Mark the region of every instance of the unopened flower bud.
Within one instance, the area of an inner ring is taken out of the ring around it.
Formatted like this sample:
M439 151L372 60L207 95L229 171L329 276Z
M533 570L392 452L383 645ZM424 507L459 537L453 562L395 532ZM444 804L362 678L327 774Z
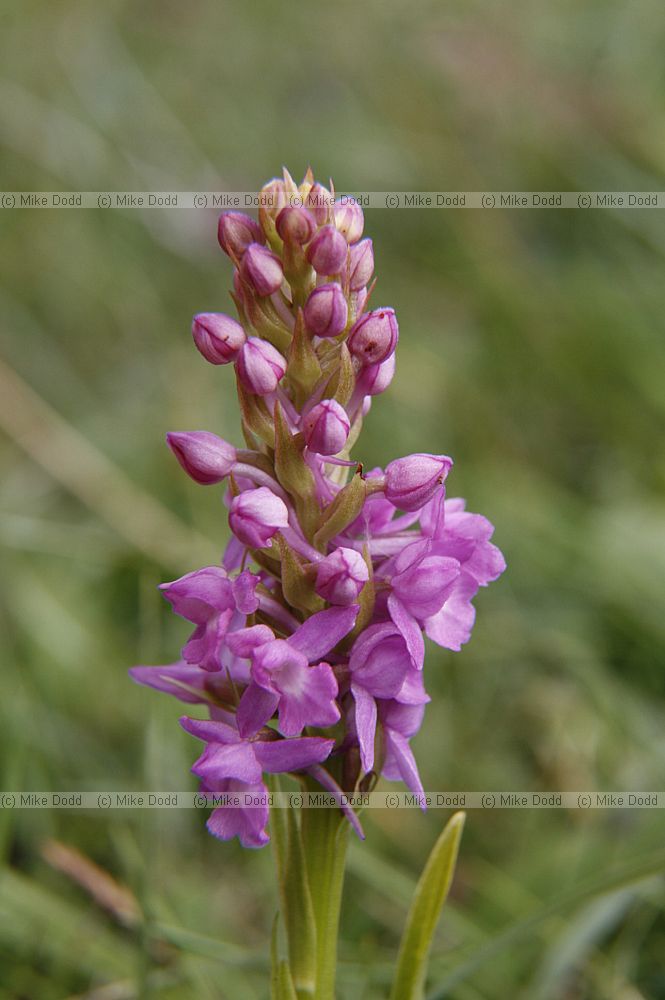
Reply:
M182 467L195 482L205 485L217 484L230 474L236 462L236 449L230 444L213 433L205 431L194 431L190 432L171 432L166 435L167 443Z
M279 214L276 220L276 229L280 237L285 243L293 245L304 245L310 241L316 230L316 222L314 217L306 208L299 206L286 206Z
M348 248L346 241L340 232L334 226L326 225L319 230L309 244L306 253L307 258L317 274L330 275L340 273L346 261Z
M252 393L263 396L275 391L279 382L286 372L287 363L283 356L268 342L256 337L251 337L244 344L238 356L236 364L238 374L244 386Z
M252 548L264 548L279 528L288 526L288 511L285 503L267 487L260 487L245 491L233 498L230 508L229 523L232 531L239 541Z
M398 338L398 326L394 310L390 308L382 308L363 314L354 325L349 335L347 343L349 351L365 365L372 365L385 360L394 352Z
M340 285L335 283L318 286L312 291L304 307L304 317L307 328L311 334L321 337L334 337L342 333L346 327L348 316L348 309L347 302Z
M370 577L366 562L360 553L350 548L340 547L318 562L315 589L317 594L332 605L348 606L355 603L361 590Z
M357 292L369 283L374 271L374 256L372 239L366 238L351 247L349 257L349 287L351 291Z
M201 313L194 317L192 325L192 334L196 346L205 359L212 364L219 365L230 363L235 360L246 339L245 333L241 325L234 319L224 314L218 313Z
M267 296L278 290L281 286L283 278L283 270L280 258L270 250L258 243L252 243L247 248L242 259L240 267L242 277L252 286L259 295Z
M285 185L283 180L275 178L262 187L260 194L260 201L261 211L274 221L287 203L287 194Z
M317 225L323 225L327 223L330 216L330 203L332 199L330 192L323 186L316 181L308 192L305 202L305 204L314 217Z
M356 391L364 396L372 396L380 394L386 390L392 381L395 372L396 362L395 352L382 362L364 367L357 377L356 384Z
M364 215L360 204L354 199L346 197L335 202L334 211L335 224L338 230L350 245L356 243L362 235L364 224Z
M430 500L442 485L453 463L449 457L420 453L392 461L386 468L384 492L387 500L400 510L408 512L419 510Z
M312 408L304 417L302 426L306 444L311 451L323 455L336 455L341 451L346 443L350 428L350 423L346 411L335 399L325 399Z
M221 247L231 258L240 259L249 245L255 242L261 244L265 243L264 235L258 223L248 215L238 212L225 212L220 215L218 225L218 240Z

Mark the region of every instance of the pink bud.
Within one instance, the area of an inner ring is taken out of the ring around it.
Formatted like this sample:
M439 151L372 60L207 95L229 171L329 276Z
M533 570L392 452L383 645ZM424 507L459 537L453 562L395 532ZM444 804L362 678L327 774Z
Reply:
M195 482L205 485L217 484L230 474L236 461L236 449L230 444L211 432L203 431L194 431L190 432L171 432L166 435L167 443L182 467Z
M363 314L351 329L347 343L350 352L355 356L365 365L375 364L383 361L394 352L398 338L398 327L394 310L390 308L382 308Z
M360 204L354 199L345 196L335 202L334 211L335 224L338 230L350 245L356 243L362 235L364 224L364 216Z
M232 499L230 508L229 521L232 532L240 542L252 548L264 548L278 529L288 525L288 510L284 502L266 486L245 491Z
M265 247L257 243L253 243L248 246L242 259L240 267L241 275L255 290L260 296L267 296L278 290L281 286L283 278L283 270L280 258L274 253Z
M323 186L316 181L308 193L305 202L305 204L314 217L317 225L323 225L327 223L329 218L332 197L329 191Z
M449 457L420 453L392 461L386 468L384 492L387 500L400 510L408 512L419 510L430 500L442 485L453 463Z
M330 275L340 273L346 261L348 248L344 237L332 225L326 225L319 230L308 245L306 254L307 258L317 274Z
M267 183L261 190L259 197L261 207L268 217L274 221L283 208L287 203L287 197L286 188L283 180L276 178Z
M339 284L333 283L319 286L312 291L304 307L304 317L307 328L312 334L321 337L334 337L343 332L346 326L348 317L348 308L346 299Z
M302 429L308 448L315 453L323 455L336 455L341 451L346 443L350 428L350 422L344 409L335 399L325 399L312 408L303 419Z
M351 291L360 291L370 280L374 271L374 257L372 239L366 238L351 247L349 257L349 286Z
M276 220L277 233L285 243L296 245L304 245L310 241L316 229L316 222L314 216L305 208L298 206L287 206L281 210Z
M355 391L362 396L372 396L377 395L385 391L391 383L395 372L396 362L395 353L382 362L364 367L357 377Z
M325 600L334 605L348 606L355 603L360 592L369 578L369 571L364 559L360 553L350 548L340 547L318 562L315 589L317 594Z
M246 341L241 350L236 363L237 372L244 386L252 393L263 396L275 391L279 382L286 372L287 363L283 356L268 342L256 337L251 337Z
M192 325L192 334L196 346L205 359L212 364L219 365L226 364L235 360L246 339L245 333L241 325L234 319L224 314L218 313L201 313L194 317Z
M240 259L249 245L255 242L262 244L266 242L261 228L257 222L249 216L238 212L225 212L220 215L218 225L218 240L221 247L231 258Z

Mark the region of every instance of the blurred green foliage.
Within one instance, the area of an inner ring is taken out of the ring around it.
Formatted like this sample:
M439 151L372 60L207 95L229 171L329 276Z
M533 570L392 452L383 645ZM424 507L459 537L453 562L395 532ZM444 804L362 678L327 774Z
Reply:
M662 279L665 231L659 210L373 211L366 213L377 256L378 300L397 308L401 331L396 382L374 406L358 456L371 465L414 450L447 451L456 459L449 490L492 519L510 568L500 582L479 596L475 637L460 655L429 649L426 677L433 699L415 747L427 789L662 789L665 770L665 511L665 293ZM5 190L253 190L285 164L298 176L308 165L342 190L657 190L665 187L664 16L658 0L533 3L294 5L158 2L25 2L0 9L0 186ZM230 268L216 246L214 215L205 211L21 211L0 215L0 541L1 787L38 789L185 788L196 748L178 726L179 705L128 682L127 665L173 659L188 630L163 607L155 584L218 558L227 533L218 492L198 489L182 475L162 443L165 430L205 428L238 440L231 374L202 364L187 334L193 312L227 308ZM201 814L187 811L100 813L0 812L0 999L31 1000L154 998L264 999L269 930L276 902L269 851L250 853L208 837ZM435 941L431 994L462 1000L657 1000L665 995L662 812L501 811L469 814L453 896ZM367 815L368 840L352 849L344 913L340 997L384 997L410 892L445 816L434 811ZM48 837L80 851L134 892L143 917L123 925L42 856Z

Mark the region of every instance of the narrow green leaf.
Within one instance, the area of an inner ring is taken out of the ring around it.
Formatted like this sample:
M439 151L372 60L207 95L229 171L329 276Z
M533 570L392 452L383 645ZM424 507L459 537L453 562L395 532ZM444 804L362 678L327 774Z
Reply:
M295 400L296 406L300 407L310 396L314 387L321 376L321 366L317 354L305 329L302 310L298 310L295 327L288 358L288 379L295 391Z
M261 397L252 394L247 391L238 377L236 378L238 399L244 427L253 435L266 443L269 447L274 447L274 428L273 423L265 403Z
M453 878L459 845L466 814L459 812L452 816L433 848L416 888L401 941L396 973L389 1000L422 1000L429 956L433 935Z
M272 924L271 941L271 993L270 991L271 1000L280 1000L279 967L278 942L278 928L279 914L276 913Z
M282 960L279 965L278 978L278 1000L299 1000L297 993L294 986L289 966L286 960Z
M287 809L288 842L282 889L283 908L289 946L290 969L296 991L299 996L314 996L316 981L317 934L314 911L308 878L307 864L304 854L300 828L293 809Z
M283 488L296 497L304 498L312 496L315 491L314 477L311 470L304 460L302 453L304 442L297 440L291 431L282 413L280 405L276 403L274 409L275 443L275 470L279 481Z
M338 493L334 499L322 513L319 527L314 536L315 545L322 546L336 535L343 531L359 514L363 507L367 493L367 487L366 482L358 472L349 483Z
M314 612L322 610L325 605L324 601L316 594L312 579L308 577L297 555L282 536L278 533L275 537L280 550L282 590L285 598L291 606L304 611Z
M351 398L355 385L355 374L350 353L345 343L342 343L339 355L339 364L329 382L326 391L327 396L333 398L343 406L347 405Z

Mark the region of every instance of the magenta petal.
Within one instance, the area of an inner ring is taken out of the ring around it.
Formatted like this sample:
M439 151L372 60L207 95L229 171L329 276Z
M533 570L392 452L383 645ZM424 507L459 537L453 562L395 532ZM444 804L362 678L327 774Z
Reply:
M324 728L335 724L340 719L340 713L335 700L338 690L338 684L331 667L325 662L312 667L306 666L294 669L290 664L285 675L284 669L276 673L274 682L281 695L279 706L279 728L284 736L298 736L306 725Z
M210 785L228 778L232 778L252 784L260 782L262 774L261 768L255 756L252 744L245 742L239 742L235 744L223 745L215 743L209 743L201 756L192 767L191 771Z
M469 640L475 619L475 609L470 601L478 591L478 583L471 575L463 572L460 576L452 593L440 611L425 622L426 633L430 639L442 647L457 651Z
M376 732L377 716L377 709L375 699L360 686L352 685L352 691L355 701L355 723L360 749L362 767L365 772L371 771L374 763L374 741Z
M247 804L240 807L232 806L222 806L215 809L211 814L206 825L212 834L222 840L229 840L237 835L243 847L260 848L270 841L265 831L269 816L267 787L262 783L248 784L233 780L223 782L215 791L215 794L239 795L244 803L245 797L249 797L259 804Z
M424 662L424 642L420 628L415 620L407 611L395 595L391 594L388 600L388 607L393 621L403 637L407 647L414 668L418 670L422 669Z
M240 737L235 727L219 721L194 719L184 715L179 720L181 727L190 734L203 741L224 744L234 744L240 742Z
M232 535L227 544L223 555L222 562L224 567L228 572L239 568L242 564L246 551L245 546Z
M245 658L250 656L258 647L274 640L274 635L272 631L268 626L262 625L257 625L247 628L238 630L226 636L226 643L232 652L236 655Z
M259 582L259 577L245 569L232 583L233 595L237 609L245 615L250 614L256 611L259 605L259 601L256 592L256 587Z
M274 713L279 702L279 695L272 691L252 682L246 689L241 698L238 706L236 718L239 732L242 738L247 738L253 736L267 723Z
M205 624L214 611L223 611L234 607L231 583L228 578L225 570L219 566L209 566L188 574L172 582L160 585L160 589L177 614L198 625Z
M424 791L414 756L407 739L397 731L385 729L386 743L386 757L382 773L390 780L403 780L409 789L417 795L423 795ZM425 810L424 802L421 807Z
M175 696L180 700L187 703L205 703L209 700L205 694L204 685L207 675L198 667L181 661L173 664L162 666L137 666L128 670L132 679L138 683ZM202 691L200 696L180 686L178 682L190 688L194 688Z
M353 605L346 607L335 607L318 612L312 616L290 636L288 640L289 644L300 651L312 662L319 660L350 632L354 625L359 609L359 605Z
M338 803L341 810L346 817L359 838L364 841L365 835L362 826L354 809L348 802L347 798L338 784L335 780L324 768L317 764L312 766L308 772L327 790L333 795Z
M278 773L303 770L326 759L334 747L335 740L316 737L304 737L300 738L257 742L253 744L256 758L264 771L271 773Z

